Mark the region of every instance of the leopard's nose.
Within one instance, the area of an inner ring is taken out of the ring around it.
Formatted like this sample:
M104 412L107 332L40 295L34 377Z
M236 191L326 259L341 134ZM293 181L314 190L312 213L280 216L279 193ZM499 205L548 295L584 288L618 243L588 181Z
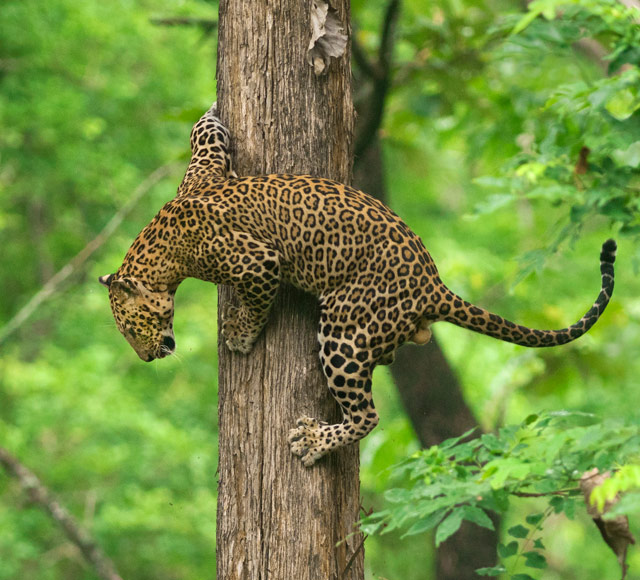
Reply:
M170 336L164 336L162 342L163 346L167 348L169 351L173 351L175 348L175 340Z

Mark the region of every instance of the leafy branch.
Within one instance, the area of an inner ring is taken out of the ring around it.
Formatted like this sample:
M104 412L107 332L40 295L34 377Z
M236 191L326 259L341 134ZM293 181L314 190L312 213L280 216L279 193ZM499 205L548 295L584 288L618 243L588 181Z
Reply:
M527 120L526 130L518 138L519 152L502 168L501 175L477 179L477 184L490 188L494 195L478 211L482 213L495 210L518 199L539 200L566 207L568 223L555 245L569 238L589 217L602 216L620 228L621 234L636 235L640 232L638 208L640 153L640 70L637 65L640 40L640 9L635 1L624 5L617 0L534 0L512 29L512 34L494 53L494 59L510 58L519 66L528 66L532 47L538 56L556 54L586 42L597 43L600 64L607 70L598 72L582 67L582 80L559 83L554 91L534 96L540 105ZM533 269L534 264L528 264L524 274Z
M464 520L492 529L491 512L506 513L512 498L547 498L547 506L542 512L527 516L525 525L514 526L506 532L513 538L509 543L500 545L498 551L502 564L496 567L483 569L482 574L492 576L508 573L513 580L525 580L530 577L520 571L521 567L539 569L546 567L542 543L537 534L550 514L562 514L572 519L581 500L581 476L593 468L602 473L619 468L630 475L598 492L606 501L613 502L620 490L627 491L632 499L617 504L604 518L630 514L640 514L640 471L634 463L640 455L640 426L609 422L598 422L594 416L582 413L559 412L529 415L522 423L501 428L497 434L488 433L470 440L473 431L415 454L392 469L393 476L405 484L384 493L388 508L361 519L361 531L370 534L402 530L406 536L435 529L435 544L439 545L456 532Z

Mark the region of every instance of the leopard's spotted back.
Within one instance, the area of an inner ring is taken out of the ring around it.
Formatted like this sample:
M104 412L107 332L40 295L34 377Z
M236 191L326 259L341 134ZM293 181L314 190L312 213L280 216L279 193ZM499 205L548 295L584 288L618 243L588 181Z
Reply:
M210 110L195 126L192 135L192 159L176 198L168 203L136 239L114 279L117 286L132 280L147 290L172 293L183 278L193 277L234 286L241 306L226 308L222 330L228 348L248 353L266 322L280 283L286 281L318 296L321 308L318 336L321 363L332 393L343 409L344 422L331 426L303 416L289 436L292 451L302 457L307 466L330 450L362 438L379 422L371 394L371 375L376 365L392 363L396 348L409 339L421 343L429 341L431 323L444 320L493 337L525 346L552 346L568 342L585 333L604 311L613 290L614 241L605 242L601 255L602 288L594 306L575 325L556 331L531 329L511 322L461 299L441 282L435 264L421 241L393 211L361 191L327 179L295 175L272 175L236 178L230 169L228 132ZM112 292L112 307L117 320L135 317L130 306L125 317L124 294L119 298ZM144 347L127 337L145 361L165 351L156 346ZM164 328L157 338L171 345L174 337ZM137 330L151 319L147 311L137 322Z

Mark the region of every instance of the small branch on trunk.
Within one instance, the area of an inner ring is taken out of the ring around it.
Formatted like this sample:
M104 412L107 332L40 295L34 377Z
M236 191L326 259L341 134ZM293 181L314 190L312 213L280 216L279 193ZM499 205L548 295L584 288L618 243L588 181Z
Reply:
M166 17L164 18L156 17L154 18L150 18L150 22L155 25L162 26L191 26L200 27L205 33L210 33L217 29L218 22L215 20L191 17Z

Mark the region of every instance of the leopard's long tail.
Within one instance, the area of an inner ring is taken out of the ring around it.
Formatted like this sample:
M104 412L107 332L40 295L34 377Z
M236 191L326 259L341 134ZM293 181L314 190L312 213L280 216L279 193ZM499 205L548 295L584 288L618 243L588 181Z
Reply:
M446 294L435 308L435 312L426 314L425 318L432 321L441 320L447 321L464 328L508 342L528 347L544 347L560 345L573 341L587 332L601 316L610 300L614 289L614 266L617 246L615 240L609 239L603 244L600 256L601 286L600 292L594 304L579 321L566 328L558 330L538 330L519 325L461 299L449 290L445 290Z

